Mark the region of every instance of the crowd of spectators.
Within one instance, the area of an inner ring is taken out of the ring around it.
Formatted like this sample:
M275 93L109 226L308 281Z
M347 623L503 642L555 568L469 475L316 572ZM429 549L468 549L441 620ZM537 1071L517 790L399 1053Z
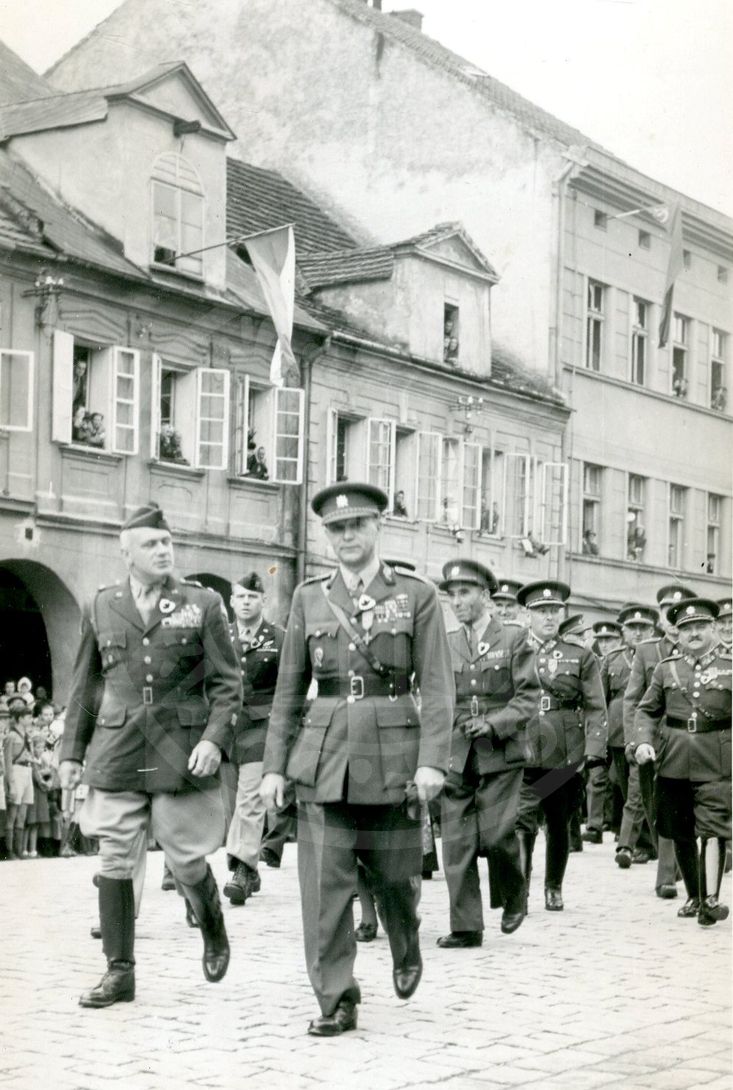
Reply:
M6 680L0 698L0 858L10 860L73 855L96 851L96 845L82 836L75 818L87 789L82 785L72 791L62 791L58 773L60 744L64 727L64 711L52 702L43 686L39 685L34 691L32 681L24 676L17 681Z

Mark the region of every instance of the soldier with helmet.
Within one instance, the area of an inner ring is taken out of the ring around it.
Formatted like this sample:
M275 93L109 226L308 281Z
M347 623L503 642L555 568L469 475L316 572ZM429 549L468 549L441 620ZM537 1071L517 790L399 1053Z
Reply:
M450 934L437 939L443 949L481 946L484 927L478 858L485 855L489 865L492 907L503 907L501 930L510 934L521 925L525 912L525 884L515 828L523 770L529 756L527 724L536 707L539 694L533 655L525 629L516 622L503 623L490 612L490 597L498 588L491 570L470 558L446 562L440 589L446 592L460 627L448 634L456 689L456 714L453 729L450 771L445 783L441 813L443 859L450 900Z
M150 822L152 834L164 850L173 874L196 917L204 940L203 970L207 981L221 981L229 963L229 946L216 883L205 857L219 848L224 837L224 812L217 772L222 758L233 750L241 698L240 672L230 638L224 604L216 592L173 576L173 546L169 527L158 504L150 503L133 512L121 529L120 544L129 575L123 583L101 589L85 612L62 741L60 772L62 787L71 791L81 780L83 762L89 791L80 815L82 833L99 839L100 871L97 879L101 934L109 969L98 985L80 997L82 1007L103 1007L135 998L133 876L139 843Z
M677 915L688 918L696 916L700 925L708 927L728 917L728 908L719 899L725 863L726 840L731 838L731 654L718 643L714 624L720 611L716 602L703 598L682 599L669 610L669 622L678 629L679 654L666 656L655 667L650 684L636 711L634 730L635 757L640 766L657 761L657 817L659 833L672 839L689 899Z
M420 807L439 794L448 768L453 707L453 680L442 612L434 586L410 571L381 562L378 546L382 514L389 500L384 492L371 484L341 482L314 495L311 508L320 516L339 566L330 574L308 580L296 588L286 633L265 750L261 791L266 806L281 805L287 777L295 782L298 799L298 861L307 970L322 1013L307 1028L313 1036L335 1036L356 1028L361 991L353 973L356 951L353 912L358 860L366 867L386 923L393 964L393 986L398 997L408 999L418 986L422 972L417 905L422 859ZM306 701L311 682L317 682L317 693L309 705ZM420 690L420 711L414 698L412 681Z
M530 741L533 752L531 765L524 770L517 826L528 888L540 809L546 818L545 908L549 911L563 911L562 885L569 853L568 821L577 796L579 772L582 768L604 763L606 755L606 711L598 664L592 652L574 635L559 636L559 629L571 591L567 584L556 581L540 580L525 585L519 590L518 601L529 610L531 630L530 642L536 648L536 668L541 688L538 701L529 725Z

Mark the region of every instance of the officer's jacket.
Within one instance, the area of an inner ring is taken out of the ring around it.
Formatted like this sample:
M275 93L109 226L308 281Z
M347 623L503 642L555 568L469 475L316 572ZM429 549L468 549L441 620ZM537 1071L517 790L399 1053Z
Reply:
M241 673L230 637L225 610L218 593L196 584L168 579L147 626L142 620L132 597L129 581L100 590L84 615L62 743L61 759L86 760L85 779L92 786L114 791L174 792L213 785L216 777L196 778L188 774L187 763L194 746L203 738L216 743L227 756L232 751L241 704Z
M281 652L285 633L281 627L262 619L249 647L245 647L240 639L236 622L230 626L231 637L241 665L243 700L234 755L234 759L239 764L262 761L267 728L276 684Z
M606 754L607 734L606 708L596 656L577 638L570 634L540 644L533 639L529 639L536 647L536 668L540 686L540 699L529 725L530 742L533 753L531 764L535 767L550 769L580 764L584 757L604 758Z
M635 745L646 743L655 746L658 775L673 779L684 779L700 782L731 778L731 654L718 644L699 660L685 653L665 658L655 667L650 684L639 705L635 718Z
M447 638L435 587L415 575L383 564L355 607L339 571L328 577L307 581L296 588L285 638L265 750L263 772L278 772L295 781L300 799L325 802L342 800L367 804L399 803L405 796L405 789L419 765L448 770L454 691ZM391 683L381 678L329 608L329 599L343 610L361 637L367 636L369 653L387 670ZM306 695L312 680L318 681L318 693L306 709ZM420 712L416 705L410 679L420 691Z
M538 681L534 667L534 653L528 642L526 629L516 624L504 624L494 616L481 637L474 657L464 627L448 633L456 690L456 709L451 752L451 772L462 773L473 747L481 775L526 764L531 754L528 741L527 724L535 710L539 699ZM467 738L464 731L474 717L486 718L492 729L491 737Z
M662 638L653 638L643 641L636 647L629 678L622 703L623 713L624 745L634 745L636 740L635 717L639 704L649 686L656 665L665 658L678 656L680 651L666 636Z
M623 707L623 700L631 673L634 657L634 648L620 647L610 652L601 662L601 678L607 707L608 725L608 745L612 747L624 747Z

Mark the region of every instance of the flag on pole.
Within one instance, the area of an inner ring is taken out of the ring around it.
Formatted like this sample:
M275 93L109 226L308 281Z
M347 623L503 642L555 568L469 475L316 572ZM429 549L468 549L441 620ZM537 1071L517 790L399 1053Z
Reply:
M291 344L294 315L295 269L295 245L293 229L291 225L259 233L240 241L245 246L263 292L278 338L270 366L270 380L274 385L282 386L284 373L289 365L297 366Z
M683 267L683 253L682 220L681 208L678 203L672 210L671 217L667 228L669 236L670 248L662 312L659 328L659 347L662 348L666 345L669 335L672 317L674 286L676 279Z

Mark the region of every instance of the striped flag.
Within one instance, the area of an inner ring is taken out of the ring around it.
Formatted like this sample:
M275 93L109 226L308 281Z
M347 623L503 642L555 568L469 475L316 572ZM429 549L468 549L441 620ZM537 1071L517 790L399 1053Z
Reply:
M678 203L672 210L670 219L667 229L669 235L670 247L662 312L659 328L659 347L663 348L668 341L673 311L673 298L675 281L683 267L682 213Z
M291 344L294 315L295 271L295 245L293 227L289 225L260 233L241 240L240 244L245 246L263 292L278 338L271 362L270 379L273 385L282 386L285 372L289 366L297 366Z

